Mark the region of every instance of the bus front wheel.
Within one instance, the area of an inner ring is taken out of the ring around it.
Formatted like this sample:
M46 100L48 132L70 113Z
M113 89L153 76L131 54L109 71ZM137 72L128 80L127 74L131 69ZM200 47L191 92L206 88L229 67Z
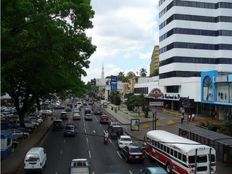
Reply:
M166 169L168 173L169 174L173 173L172 172L172 169L170 164L168 162L166 165Z

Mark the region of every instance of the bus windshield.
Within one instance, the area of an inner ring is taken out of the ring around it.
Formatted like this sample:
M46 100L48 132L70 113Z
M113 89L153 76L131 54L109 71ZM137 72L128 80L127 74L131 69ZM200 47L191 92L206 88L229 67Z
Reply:
M203 163L207 162L207 156L205 155L203 156L197 156L197 163ZM189 155L188 160L190 164L192 163L195 163L195 156L190 156Z

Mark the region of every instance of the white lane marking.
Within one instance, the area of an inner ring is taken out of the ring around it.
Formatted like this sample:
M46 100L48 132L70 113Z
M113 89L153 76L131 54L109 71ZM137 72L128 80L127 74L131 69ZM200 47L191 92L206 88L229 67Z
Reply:
M128 171L130 172L128 173L133 174L131 170Z
M85 128L85 133L87 133L86 129Z
M110 143L112 144L114 143L110 140L112 139L109 139Z
M60 152L60 155L64 154L63 153L62 149Z
M86 138L87 144L88 142L88 138Z
M66 140L64 138L64 143L66 143Z
M94 174L94 171L91 173Z
M118 156L122 159L122 157L119 152L118 150L117 152Z
M89 149L88 154L89 152L89 157L91 160L91 153Z
M93 130L93 134L96 134L96 132L97 131Z

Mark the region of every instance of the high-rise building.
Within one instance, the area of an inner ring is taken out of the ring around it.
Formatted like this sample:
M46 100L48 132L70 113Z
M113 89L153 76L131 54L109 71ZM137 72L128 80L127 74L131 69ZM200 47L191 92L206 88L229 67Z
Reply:
M159 16L159 28L160 40L159 44L160 48L160 53L159 57L160 61L159 70L159 85L164 86L166 95L173 94L182 97L188 97L195 100L195 102L201 101L200 89L201 77L201 72L215 70L221 73L225 73L232 72L232 0L159 0L159 7L160 11Z
M157 45L155 45L153 51L151 58L150 69L150 76L158 75L159 65L159 46ZM157 74L154 73L156 72Z

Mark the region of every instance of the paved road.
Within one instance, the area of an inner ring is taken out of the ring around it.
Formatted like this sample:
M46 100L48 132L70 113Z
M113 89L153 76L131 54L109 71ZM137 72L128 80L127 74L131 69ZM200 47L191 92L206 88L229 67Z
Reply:
M154 166L159 164L151 163L147 159L144 164L134 164L126 163L124 159L122 158L118 149L116 140L110 140L108 145L103 145L103 130L107 129L107 125L101 125L99 122L99 116L94 116L92 121L85 121L83 111L81 113L82 118L78 121L73 121L71 118L71 112L69 115L69 120L65 122L73 122L77 127L78 133L76 137L64 137L62 131L55 132L51 131L45 138L41 144L46 150L48 159L47 161L47 165L44 171L45 174L68 174L69 165L72 158L85 158L89 159L91 166L91 170L93 174L115 173L126 174L133 174L138 173L138 171L146 166Z

